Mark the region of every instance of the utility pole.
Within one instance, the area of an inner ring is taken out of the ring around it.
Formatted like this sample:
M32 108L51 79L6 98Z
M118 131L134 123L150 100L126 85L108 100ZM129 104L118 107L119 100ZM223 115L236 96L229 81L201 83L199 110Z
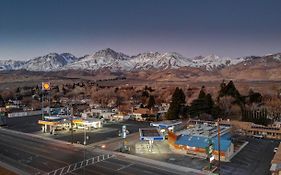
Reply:
M42 104L41 102L42 114L42 120L44 120L44 91L42 86L41 92L42 96L41 94L42 97L41 98Z
M218 118L217 125L218 129L217 127L218 133L218 174L220 174L220 118Z
M86 159L86 126L84 123L84 144L83 142L84 146L84 162ZM85 165L83 168L83 175L85 175Z
M49 110L48 113L49 111L49 116L51 116L51 92L50 90L48 94L49 100L48 98L49 104Z
M86 145L87 144L86 139L87 141L86 130L86 125L84 123L84 140L83 144Z
M70 109L71 121L71 144L73 144L73 139L74 141L73 134L73 108L71 103Z

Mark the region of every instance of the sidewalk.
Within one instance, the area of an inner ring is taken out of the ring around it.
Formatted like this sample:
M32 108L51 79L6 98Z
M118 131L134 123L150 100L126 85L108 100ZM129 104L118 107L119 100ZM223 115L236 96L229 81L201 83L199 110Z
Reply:
M64 144L69 145L71 145L75 147L81 148L85 147L83 145L74 143L72 144L69 142L60 140L47 137L41 136L43 135L39 135L28 133L26 133L18 131L2 128L0 128L0 130L3 130L4 132L13 133L18 135L27 136L34 138L40 139L46 141L50 141L56 143Z
M15 167L12 166L1 161L0 162L0 175L28 175L28 174Z
M164 162L147 158L137 156L129 154L127 154L119 152L112 151L96 148L97 151L106 154L112 154L125 158L133 160L136 162L150 166L157 167L164 169L168 169L166 168L176 171L174 172L184 173L182 174L193 172L191 173L195 173L199 175L208 175L208 173L195 169L190 168L177 165Z

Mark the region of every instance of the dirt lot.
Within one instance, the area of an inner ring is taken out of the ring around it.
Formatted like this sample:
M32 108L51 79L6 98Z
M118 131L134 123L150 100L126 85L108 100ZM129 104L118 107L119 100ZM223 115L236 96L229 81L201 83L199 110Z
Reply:
M4 168L0 167L0 174L3 175L16 175L16 174Z

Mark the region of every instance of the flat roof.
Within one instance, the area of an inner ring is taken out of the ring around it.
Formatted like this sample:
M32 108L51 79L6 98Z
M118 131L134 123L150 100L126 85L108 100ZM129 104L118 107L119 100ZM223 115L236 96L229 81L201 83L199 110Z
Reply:
M216 125L214 124L209 124L211 123L205 124L203 124L199 123L201 124L196 124L184 130L182 130L176 133L178 135L196 136L201 137L208 137L212 138L217 136L218 134L218 129ZM229 132L230 128L231 127L227 126L220 125L220 132L221 136Z
M200 136L180 135L175 143L179 145L182 145L191 147L202 148L206 148L209 144L209 138ZM231 145L231 140L227 139L228 138L221 137L220 144L220 150L225 151L227 151ZM211 137L211 141L214 145L214 149L217 150L218 150L218 138L216 137L212 138ZM229 137L228 135L227 137Z
M140 135L140 140L164 140L164 136L161 134L157 128L141 128L139 129Z
M153 122L149 124L152 126L163 126L168 127L178 125L182 123L182 121L176 120L164 120L166 121Z
M142 137L157 137L161 136L161 135L158 130L159 129L153 128L140 128L140 133Z

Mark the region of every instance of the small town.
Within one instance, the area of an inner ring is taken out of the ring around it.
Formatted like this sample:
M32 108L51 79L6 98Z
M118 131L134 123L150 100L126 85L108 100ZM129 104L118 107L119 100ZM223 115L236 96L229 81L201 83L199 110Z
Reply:
M143 158L167 163L182 166L192 172L199 172L203 174L237 172L245 173L253 168L257 168L261 171L276 174L280 172L279 168L280 162L281 149L280 111L280 107L270 103L265 103L267 99L257 92L250 91L248 96L242 96L232 81L226 82L222 80L217 101L223 101L223 103L215 102L205 86L198 88L187 88L183 89L176 87L169 102L162 99L164 90L160 91L148 86L131 86L127 84L115 87L97 85L100 81L93 82L84 82L56 85L49 81L32 87L19 87L14 90L2 91L0 100L1 108L1 128L24 133L33 133L35 138L44 138L80 146L89 151L93 149L100 149L104 151L113 151L123 155ZM280 100L279 90L271 99ZM232 106L241 107L241 118L237 118L239 111ZM185 98L194 98L189 106ZM239 165L246 162L251 165L244 168ZM245 102L235 102L237 98L244 98ZM263 155L261 159L256 159L256 154Z
M41 0L0 0L0 175L281 175L281 2L277 0L237 0L233 1L219 0L205 1L197 0Z

